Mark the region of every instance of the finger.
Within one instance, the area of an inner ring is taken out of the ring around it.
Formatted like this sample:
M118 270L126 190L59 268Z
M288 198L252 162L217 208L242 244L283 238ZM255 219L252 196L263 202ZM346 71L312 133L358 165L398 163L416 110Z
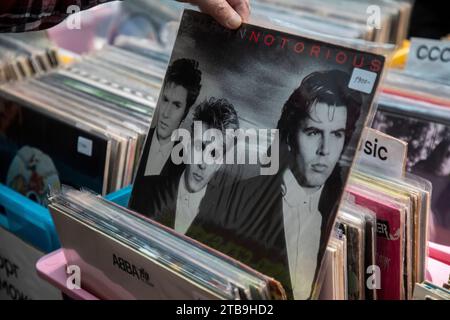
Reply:
M198 0L191 3L198 5L200 9L204 12L210 14L214 18L222 25L228 28L233 29L237 29L242 23L242 19L240 15L236 11L226 0Z
M228 2L235 11L240 15L243 22L248 22L250 14L250 0L228 0Z

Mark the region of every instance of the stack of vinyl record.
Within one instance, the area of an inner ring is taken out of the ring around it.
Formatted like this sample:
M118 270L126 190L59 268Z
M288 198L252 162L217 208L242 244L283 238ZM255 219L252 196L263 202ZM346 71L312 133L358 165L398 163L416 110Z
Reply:
M450 103L448 96L450 89L449 84L441 79L432 80L430 75L421 75L414 70L390 70L385 78L383 89L378 100L378 109L372 125L373 128L408 143L405 167L409 178L399 179L383 176L377 177L376 173L353 175L348 190L352 195L355 203L372 211L377 218L376 251L376 260L381 272L381 289L376 289L377 299L410 299L416 296L413 286L419 282L419 291L432 284L424 283L428 240L446 246L450 245L449 195L450 196ZM326 273L333 286L326 285L323 297L342 297L344 290L339 291L339 277ZM336 253L336 239L328 247L330 263L336 265L339 257ZM347 244L347 269L351 265Z
M48 191L52 189L58 189L62 183L75 187L84 187L101 194L110 193L131 183L140 154L153 114L165 70L164 56L157 52L152 58L115 47L105 47L105 49L74 64L28 80L5 84L0 88L1 122L1 139L0 182L36 201L45 205Z
M427 222L431 189L429 182L412 175L405 178L397 179L381 176L371 173L354 172L347 187L347 196L342 205L338 217L335 234L328 245L326 261L324 268L324 284L321 291L320 299L379 300L395 300L412 299L415 283L424 281L427 241Z
M238 300L285 299L286 295L278 282L255 271L236 261L148 219L87 192L81 192L68 188L64 189L51 197L49 207L65 248L64 252L69 265L78 265L84 270L82 284L84 288L104 299L227 299ZM95 246L86 246L87 243L95 243ZM103 272L107 277L102 276Z
M116 43L117 38L123 36L129 36L133 37L142 43L149 42L156 44L164 48L171 49L175 39L183 8L189 4L175 1L143 0L135 0L133 1L127 1L122 4L122 13L123 19L118 19L111 27L111 32L109 37L110 43Z
M337 220L334 234L328 243L323 274L323 286L320 294L319 299L324 300L375 300L377 293L376 288L370 288L366 286L366 271L368 267L376 264L376 215L371 211L350 201L346 201L342 207Z
M336 229L336 231L329 241L324 258L322 279L323 283L320 291L319 300L348 300L347 265L347 239L346 235Z
M32 38L26 35L17 36L5 35L0 35L0 84L2 83L24 79L33 76L43 74L58 66L59 63L55 49L50 47L48 41L43 34L40 34L41 38L34 34Z
M308 33L315 33L334 36L344 39L360 39L377 43L386 43L399 44L406 38L412 7L411 1L400 1L380 0L376 1L332 0L323 1L307 0L259 0L252 2L253 12L269 17L276 24L281 23L296 28L303 34Z
M377 229L376 264L380 269L380 286L377 290L377 298L385 300L400 299L412 299L414 283L425 280L425 263L426 259L428 216L431 187L428 181L412 176L402 179L396 179L358 173L353 176L350 183L349 191L354 198L355 203L374 212L377 220Z
M354 44L354 39L359 43L370 43L379 44L386 43L398 45L406 38L412 7L412 2L407 0L398 1L386 0L368 1L342 0L329 0L325 1L307 0L252 0L251 5L252 14L250 22L271 28L275 26L287 31L314 38L321 38L327 41ZM153 0L137 0L124 3L124 19L119 20L113 25L110 40L113 44L122 35L135 37L141 43L146 41L156 43L165 48L172 48L176 35L183 7L192 8L190 4L183 4L170 1L164 2Z
M376 217L373 212L365 208L354 203L347 201L341 208L336 225L336 236L331 241L326 250L337 257L331 260L343 265L343 268L336 267L333 271L339 275L341 279L345 279L342 285L342 280L338 281L339 286L332 286L339 294L332 297L333 299L364 300L372 300L376 299L377 293L376 288L366 286L366 271L369 266L376 265Z
M406 71L390 71L386 78L386 82L379 100L379 107L373 123L374 128L409 143L406 168L410 172L428 180L432 183L433 191L431 203L431 217L430 240L445 245L450 246L450 201L450 101L449 97L450 89L450 84L432 82L416 75L412 75Z

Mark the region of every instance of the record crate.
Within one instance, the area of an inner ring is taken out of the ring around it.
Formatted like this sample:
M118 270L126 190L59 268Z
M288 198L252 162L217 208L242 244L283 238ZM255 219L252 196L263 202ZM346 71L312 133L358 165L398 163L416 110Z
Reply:
M44 207L15 191L0 183L0 226L12 233L41 251L48 253L60 247L58 237L52 219L48 210Z
M30 267L21 260L21 268L25 273L29 274L35 271L44 281L48 283L68 297L73 299L96 300L96 297L83 290L69 290L64 286L67 279L65 260L60 246L59 238L54 225L52 218L48 209L6 186L0 183L0 227L36 249L45 255L37 262L37 269L29 270ZM104 197L122 206L126 206L131 194L131 186L114 192ZM20 282L21 287L24 292L31 290L26 281ZM63 281L59 284L56 279ZM53 256L53 260L48 258ZM39 281L36 277L34 281Z
M0 226L47 254L39 260L37 267L39 276L63 292L72 299L93 300L99 299L85 290L70 292L64 286L67 276L64 272L64 257L62 251L58 250L60 246L57 234L52 219L48 210L44 207L0 183ZM450 257L448 249L444 250L440 247L433 243L430 243L429 260L426 279L433 282L441 282L446 275L445 271L449 270ZM105 198L121 206L127 206L131 193L132 186L124 188L105 196ZM435 265L434 260L440 262L439 266Z
M48 210L44 207L15 191L0 183L0 226L9 231L43 252L48 253L60 248L58 237L52 219ZM128 201L131 194L131 186L119 190L106 196L107 199L116 203L122 206L127 206Z

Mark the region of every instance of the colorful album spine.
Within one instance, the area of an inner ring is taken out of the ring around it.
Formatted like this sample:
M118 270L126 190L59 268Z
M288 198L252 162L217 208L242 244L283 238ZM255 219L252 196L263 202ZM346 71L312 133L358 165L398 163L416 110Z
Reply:
M377 199L373 199L368 196L361 193L357 190L350 188L350 192L354 196L356 204L368 208L376 214L377 220L376 255L376 261L381 273L380 277L381 287L377 292L377 296L379 300L398 300L403 299L403 251L402 253L404 233L402 226L404 226L404 218L400 209L382 202Z

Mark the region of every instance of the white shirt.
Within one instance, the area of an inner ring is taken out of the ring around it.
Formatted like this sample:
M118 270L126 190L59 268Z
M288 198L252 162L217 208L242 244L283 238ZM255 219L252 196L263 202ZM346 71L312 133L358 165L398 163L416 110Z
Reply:
M185 172L183 172L179 183L178 190L176 207L175 226L175 230L180 233L185 234L188 229L199 212L200 203L204 196L206 191L207 185L202 189L195 193L191 193L187 190L185 182Z
M157 133L155 129L152 139L148 158L147 159L146 167L144 175L146 176L153 175L160 175L161 171L169 158L173 147L173 140L163 145L161 145L157 137Z
M311 294L312 282L314 278L317 265L317 256L320 244L321 226L322 218L319 209L319 201L323 186L317 191L312 194L308 195L302 187L298 183L293 174L290 170L286 170L283 176L285 187L285 191L283 197L283 214L285 237L287 248L290 275L293 291L294 299L306 300Z

